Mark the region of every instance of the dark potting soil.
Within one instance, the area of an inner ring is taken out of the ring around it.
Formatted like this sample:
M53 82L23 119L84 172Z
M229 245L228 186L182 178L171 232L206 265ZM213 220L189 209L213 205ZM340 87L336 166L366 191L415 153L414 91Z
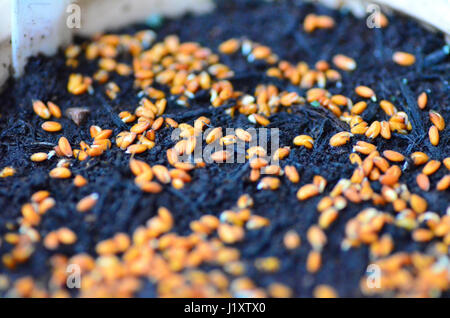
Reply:
M309 274L304 266L310 248L306 238L306 230L317 221L316 205L322 196L299 202L295 196L300 186L310 182L317 173L329 180L325 193L329 192L340 178L349 178L354 168L348 158L352 145L335 148L329 147L328 140L333 134L349 128L329 111L309 105L294 108L294 114L279 113L270 117L271 124L266 128L280 128L280 146L291 146L293 138L300 134L311 135L316 141L313 150L294 146L289 156L282 164L296 165L302 178L299 184L284 182L277 191L258 191L255 183L248 182L249 164L208 165L192 172L193 180L180 191L167 186L159 195L142 193L135 185L129 167L129 155L115 147L98 157L83 162L73 161L72 174L81 174L89 180L88 185L80 189L75 187L71 180L55 180L48 177L48 171L55 166L57 158L41 163L30 162L31 153L51 150L61 135L66 136L72 145L90 139L88 128L92 125L114 129L114 136L124 129L116 114L123 110L133 111L139 100L133 87L133 77L111 77L121 88L118 99L111 101L105 96L103 88L95 86L95 93L73 96L66 90L67 78L74 70L65 66L65 58L62 52L52 57L38 57L30 59L24 77L9 82L0 98L0 168L12 165L17 171L13 177L0 179L0 236L9 232L8 224L17 224L21 207L37 190L49 190L57 205L46 214L38 228L42 236L65 225L77 233L78 242L51 252L38 243L30 260L13 271L7 269L0 262L0 271L12 279L30 274L44 285L50 274L48 260L55 252L69 255L84 252L95 255L95 244L120 232L129 233L155 215L158 207L166 206L175 216L175 233L190 234L189 223L206 213L218 214L232 207L241 194L249 193L256 203L251 212L270 218L271 226L259 230L247 231L245 240L237 245L247 269L247 275L263 288L273 282L281 282L291 287L297 297L312 295L313 288L319 284L329 284L337 290L340 296L362 296L358 285L370 261L368 246L342 251L341 246L346 222L372 203L350 204L340 214L336 222L327 230L328 242L323 252L323 266L317 274ZM312 65L320 59L330 61L333 55L340 53L353 57L359 65L353 73L342 72L342 87L331 83L326 88L332 93L344 94L355 101L362 100L353 93L357 85L368 85L377 93L378 100L389 99L411 119L413 130L407 135L393 134L392 140L374 139L379 151L391 149L408 156L415 151L423 151L435 159L441 160L450 155L449 126L441 133L439 147L431 146L427 134L429 126L428 110L437 110L450 124L450 57L444 53L445 42L441 34L430 33L410 19L398 16L389 18L391 24L385 29L369 29L364 20L355 19L351 14L297 1L267 3L258 1L222 1L213 13L201 16L186 16L179 19L167 20L155 30L160 38L176 33L182 41L195 41L216 51L219 44L232 37L245 37L271 47L280 58L295 63L302 60ZM259 83L273 83L282 90L295 91L305 97L305 90L265 75L266 65L250 63L240 54L220 55L221 61L236 72L231 80L236 89L251 94ZM169 101L166 113L176 120L191 122L200 115L208 116L215 127L254 127L243 114L232 118L221 109L208 108L209 95L200 93L190 101L190 110ZM51 134L39 129L42 122L33 112L31 105L33 99L54 101L64 110L70 107L89 107L91 112L87 120L79 127L67 118L62 118L63 132ZM419 194L427 200L430 210L443 215L450 204L449 191L421 191L414 180L420 171L409 159L404 166L401 181L407 184L411 192ZM166 150L173 146L169 130L162 130L157 136L156 147L136 157L150 163L167 165ZM381 233L391 233L395 246L394 252L424 250L427 245L412 241L410 232L387 224ZM311 12L332 16L336 22L335 28L306 34L301 27L304 17ZM273 274L263 274L254 268L254 259L264 256L275 256L281 259L281 270ZM83 197L96 191L101 198L89 214L76 213L75 205ZM283 234L290 229L297 230L303 242L300 248L290 252L282 247ZM414 66L405 68L392 63L392 53L398 50L414 53L417 60ZM385 119L377 103L371 102L362 116L366 122ZM97 68L97 63L81 60L77 72L91 75ZM428 92L429 102L425 111L419 111L415 98L423 91ZM154 286L148 282L136 296L149 297L155 296ZM429 178L433 186L447 172L442 168ZM10 251L12 246L2 241L0 245L0 256ZM123 33L131 33L149 26L139 25L123 29ZM395 214L390 205L379 209ZM382 186L375 182L373 186L377 193Z

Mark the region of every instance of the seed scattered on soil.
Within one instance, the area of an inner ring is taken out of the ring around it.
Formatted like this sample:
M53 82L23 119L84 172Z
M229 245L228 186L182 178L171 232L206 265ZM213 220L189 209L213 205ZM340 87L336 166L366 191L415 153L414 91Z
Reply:
M430 66L429 57L445 45L442 35L429 33L415 24L380 14L377 41L367 41L367 23L334 10L325 16L317 5L281 1L246 5L230 0L234 5L218 2L219 9L203 17L188 16L166 21L156 32L143 26L132 26L117 34L99 34L90 39L77 39L57 56L31 58L25 76L11 83L1 95L0 140L0 193L0 205L6 210L0 216L0 268L9 282L0 277L0 296L39 297L121 297L144 296L173 297L272 297L313 296L319 298L355 296L448 297L450 226L449 208L450 160L448 149L448 94L443 84L448 56ZM67 267L73 263L81 268L81 289L66 289ZM380 288L370 288L367 283L371 265L376 265L382 276ZM265 148L256 141L276 127L279 137L269 134L268 140L280 142ZM422 50L419 54L405 53L413 47ZM414 38L402 34L406 25ZM261 33L261 24L274 23ZM38 272L33 264L43 264Z

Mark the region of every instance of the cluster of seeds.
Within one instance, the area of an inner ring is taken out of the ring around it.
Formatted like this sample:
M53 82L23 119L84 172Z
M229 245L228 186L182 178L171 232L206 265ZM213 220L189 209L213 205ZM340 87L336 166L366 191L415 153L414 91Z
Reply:
M31 202L26 203L22 206L21 211L22 216L20 220L19 229L17 232L13 232L14 226L11 226L10 232L5 235L5 241L14 246L10 253L2 254L2 261L5 266L10 269L14 269L17 266L27 261L35 251L35 244L41 241L41 234L37 229L46 213L54 207L56 203L55 199L51 197L49 192L44 189L33 194L31 198ZM63 229L56 234L57 240L61 238L61 242L67 242L67 231L74 235L74 233L68 229ZM70 244L74 242L73 240Z
M89 129L91 140L74 145L62 134L51 151L33 153L29 159L37 164L56 157L58 161L48 173L51 179L72 179L71 167L78 162L100 156L115 146L127 156L134 183L141 191L155 196L170 187L178 191L195 181L194 170L227 162L238 149L229 146L244 143L247 168L245 179L259 191L277 191L285 184L296 189L298 204L316 197L318 215L305 234L309 250L304 262L307 273L314 275L321 271L323 254L329 240L327 232L349 205L369 205L347 221L341 247L345 251L366 245L370 250L371 261L382 270L381 288L368 289L365 276L360 283L364 294L385 293L413 296L434 296L449 288L450 210L440 213L428 211L428 203L421 194L410 192L411 185L401 182L406 166L422 167L415 180L421 191L448 191L450 184L450 157L441 160L423 152L403 153L399 151L377 149L377 138L386 140L411 133L416 128L406 112L389 100L378 100L377 92L364 84L353 88L356 98L327 91L327 85L342 82L342 72L354 72L358 67L357 60L339 53L329 61L319 60L312 66L303 61L293 63L280 59L269 47L245 38L232 38L218 45L218 53L225 55L242 55L248 63L264 62L266 77L296 86L296 91L285 90L266 82L258 84L251 92L240 91L232 85L233 70L219 60L219 54L195 42L182 42L173 34L158 42L154 31L141 31L133 35L98 35L88 43L69 46L65 52L67 68L77 69L82 58L98 66L92 75L73 73L68 78L67 91L74 95L92 94L98 84L110 100L116 100L122 88L111 80L112 74L132 78L139 102L113 114L120 124L120 130L91 125ZM38 286L30 276L16 280L12 293L24 297L70 297L65 287L68 276L67 266L75 264L81 269L82 280L79 297L132 297L141 287L144 276L154 283L159 297L290 297L294 292L285 284L273 283L262 289L246 275L249 265L261 273L270 274L279 271L283 264L276 256L257 257L251 265L241 258L239 249L230 245L243 242L248 232L271 226L271 220L251 212L255 202L249 194L242 194L234 207L217 215L207 214L189 222L190 234L182 235L172 231L177 221L166 207L160 207L155 215L131 234L119 233L95 245L96 256L81 253L69 256L54 254L51 258L52 271L48 289ZM282 112L292 114L294 108L311 106L325 110L346 126L326 141L332 150L353 146L348 161L354 168L352 174L332 185L324 176L316 174L309 181L301 175L298 163L284 163L298 146L311 153L319 141L303 132L270 154L265 148L251 143L258 137L240 126L224 136L224 129L207 116L191 116L193 123L166 112L169 102L189 110L191 100L201 91L207 92L212 110L222 109L232 118L242 114L255 128L271 125L270 116ZM5 234L4 241L14 246L11 252L2 256L3 265L12 270L29 259L40 242L48 251L55 251L62 245L73 245L79 240L75 232L65 227L41 234L38 229L42 217L57 204L47 190L36 192L22 207L19 229ZM31 105L35 114L43 120L41 128L49 134L60 133L63 128L58 120L63 113L55 102L35 100ZM413 242L428 243L428 252L394 253L396 241L390 234L382 234L384 226L394 226L408 231ZM158 145L158 140L177 128L180 139L164 151L166 162L156 164L147 161L145 155ZM446 128L444 117L430 108L428 138L433 147L440 147L440 135ZM335 27L335 20L328 16L308 14L303 22L303 30L308 33ZM294 228L284 232L282 245L289 253L301 247L303 237ZM100 197L95 191L75 204L76 213L87 213L95 207ZM210 163L193 157L195 149L204 145L215 145L221 149L210 154ZM415 56L405 52L395 52L392 57L394 63L407 68L415 63ZM313 293L315 297L338 297L337 291L329 285L316 285ZM377 107L384 120L364 121L364 111ZM417 110L422 113L429 105L427 92L417 95ZM80 126L82 108L65 111ZM77 174L72 181L78 189L87 185L87 179ZM1 178L14 175L14 168L6 167L0 173ZM446 173L436 182L429 180L439 169ZM387 17L382 14L379 22L382 27L388 26ZM118 62L123 55L131 56L132 63ZM212 270L201 270L202 265L215 266ZM303 177L307 183L297 186ZM382 210L391 208L395 214Z
M147 277L157 284L158 294L162 297L228 297L232 296L261 297L288 297L293 294L289 287L279 283L270 284L266 289L258 288L252 280L245 276L247 266L240 259L239 250L227 245L243 240L245 232L269 226L270 220L251 213L253 201L249 195L242 195L233 210L223 211L219 217L212 215L203 215L200 219L192 221L190 225L192 233L184 236L171 232L175 221L170 211L163 207L159 208L157 215L149 219L146 224L137 228L131 236L124 233L117 233L111 238L99 242L95 248L98 255L96 258L84 253L74 255L69 258L60 254L53 256L51 262L53 268L50 280L50 292L39 287L30 276L15 281L14 288L16 295L23 297L70 297L69 293L64 289L69 274L66 269L69 264L76 265L81 269L82 281L80 292L80 297L131 297L141 286L140 278ZM20 234L11 233L6 236L8 243L16 245L12 253L4 256L3 260L11 269L18 263L26 261L32 251L33 243L38 243L41 239L38 232L31 227L37 225L39 214L34 211L35 217L28 215L34 207L40 211L46 200L52 200L48 192L40 191L32 196L33 203L24 205L24 219ZM44 247L49 250L56 250L60 244L70 245L77 241L77 235L66 227L47 233L43 240ZM274 272L279 269L280 261L275 257L255 259L255 267L262 272ZM203 264L222 266L223 270L216 269L208 271L196 269ZM237 277L230 281L228 275Z

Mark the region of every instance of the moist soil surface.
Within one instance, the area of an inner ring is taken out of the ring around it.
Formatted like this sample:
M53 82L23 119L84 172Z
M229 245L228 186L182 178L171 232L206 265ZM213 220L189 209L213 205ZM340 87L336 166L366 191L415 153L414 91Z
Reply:
M306 272L305 263L310 247L306 239L306 230L318 220L316 206L322 195L301 202L295 197L299 187L310 182L315 174L324 176L328 182L325 194L342 178L350 178L354 168L349 161L352 143L334 149L328 143L331 135L349 128L329 111L312 105L294 106L292 114L281 112L271 116L268 128L280 128L280 146L292 146L291 154L282 163L296 166L301 176L301 182L294 185L284 178L278 191L256 190L257 183L249 182L249 164L208 164L205 168L192 170L193 181L179 191L167 186L157 195L144 193L135 185L129 167L130 156L115 146L101 156L84 161L73 161L72 175L81 174L90 181L86 187L76 188L71 180L52 180L47 173L57 164L57 157L41 163L31 162L30 155L39 151L50 151L62 134L74 145L83 140L90 140L89 127L94 125L115 130L113 137L123 130L116 116L122 110L133 111L139 101L138 90L133 87L133 78L114 75L111 79L122 88L116 100L111 101L95 83L95 93L75 96L68 93L66 88L68 76L75 71L66 66L64 52L55 56L31 58L21 79L9 81L0 98L0 168L11 165L17 170L15 176L0 179L0 233L2 237L11 230L7 224L17 224L22 205L38 190L49 190L57 205L46 214L38 228L42 236L65 225L77 233L78 242L51 252L38 243L30 260L11 271L0 262L0 271L12 280L29 274L44 284L50 275L49 257L57 253L69 256L83 251L95 256L95 244L120 232L131 233L155 214L158 207L165 206L172 212L175 219L174 231L180 234L190 234L189 223L207 213L217 215L234 206L240 195L248 192L256 203L252 212L270 219L271 225L260 230L247 231L244 242L236 244L246 265L246 274L259 286L265 287L274 281L289 285L296 297L311 297L314 286L328 284L335 288L340 296L362 296L359 284L370 262L369 248L365 245L346 251L341 250L346 222L371 203L349 204L340 214L335 223L326 231L328 242L323 251L323 266L317 274ZM390 100L411 119L413 129L407 136L394 133L390 140L376 138L374 142L380 152L389 149L398 151L408 157L413 151L423 151L433 159L442 160L450 155L448 127L442 132L438 148L431 145L427 134L429 126L428 111L432 109L443 115L446 122L450 123L449 86L450 58L441 52L445 42L442 35L429 32L410 19L397 16L389 17L390 25L384 29L369 29L364 20L356 19L350 13L295 1L288 2L222 1L213 13L163 21L162 25L154 28L160 40L171 34L177 34L182 41L195 41L216 51L219 44L232 37L244 37L268 46L281 58L293 63L304 60L311 66L320 59L331 62L333 55L340 53L353 57L359 65L353 73L342 72L342 83L329 83L326 88L333 94L342 94L356 101L362 100L353 91L357 85L367 85L376 92L378 99ZM267 64L248 62L242 54L221 55L221 61L236 72L230 80L236 89L251 94L259 83L273 83L282 90L295 91L304 97L306 91L285 81L266 77ZM209 117L213 126L242 128L257 127L240 114L232 118L221 108L209 108L209 96L200 92L190 102L190 108L181 107L168 98L167 117L190 123L201 115ZM92 112L80 127L64 116L60 121L64 129L59 133L46 133L40 127L42 120L35 115L31 106L34 99L55 101L63 111L70 107L89 107ZM407 184L411 192L419 194L428 201L428 210L443 215L450 203L449 191L434 191L434 185L447 173L443 167L430 177L433 191L425 192L418 188L415 179L420 170L407 158L400 181ZM157 136L155 148L135 157L151 164L167 165L166 150L173 146L169 129L163 129ZM427 245L412 241L410 232L387 224L380 233L390 233L394 239L395 251L424 251ZM334 18L337 24L333 29L304 33L302 23L308 13L326 14ZM254 266L255 258L274 255L281 260L281 269L274 274L261 273ZM86 214L76 212L75 206L80 199L94 192L98 193L100 198L93 210ZM400 67L392 62L392 55L396 50L414 53L417 60L412 67ZM287 230L295 230L301 235L302 245L293 251L286 250L281 243ZM386 120L377 103L370 102L362 117L369 123L375 120ZM293 138L301 134L311 135L315 141L313 150L291 145ZM77 72L92 75L98 64L81 59ZM423 112L417 107L416 98L423 90L429 94L428 107ZM148 281L136 296L156 297L155 286ZM136 25L122 30L118 33L132 33L150 26ZM13 246L3 241L0 245L0 256L11 250ZM379 209L395 214L390 205ZM378 193L382 186L375 181L373 187ZM362 135L357 140L370 141ZM80 44L86 39L76 39Z

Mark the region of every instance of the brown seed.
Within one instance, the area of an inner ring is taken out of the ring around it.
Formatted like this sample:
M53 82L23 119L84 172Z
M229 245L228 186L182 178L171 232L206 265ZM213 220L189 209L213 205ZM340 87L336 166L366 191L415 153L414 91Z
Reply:
M282 148L278 148L273 155L273 159L274 161L278 161L283 159L287 157L290 153L290 148L288 147L284 147Z
M437 146L439 143L439 132L438 128L434 125L430 127L429 132L429 138L430 142L433 146Z
M210 144L217 140L219 140L222 136L222 129L221 127L217 127L213 129L207 135L205 140L207 144Z
M299 135L294 138L293 143L297 146L303 146L308 149L312 149L314 142L313 138L307 135Z
M40 117L44 119L49 119L51 116L51 114L49 110L45 104L42 101L38 100L34 100L33 103L33 109L36 114Z
M37 213L33 207L33 205L29 203L28 203L22 206L21 212L24 219L29 225L34 226L39 225L41 218L39 214Z
M119 113L119 116L124 123L130 123L134 121L135 121L136 117L129 112L127 111L123 111Z
M431 175L437 171L441 165L441 162L436 160L431 160L426 164L422 170L422 174L423 173L428 176Z
M220 52L224 54L232 54L236 52L239 48L240 47L240 43L239 40L235 39L230 39L220 44L219 49Z
M331 197L327 196L324 196L319 202L317 206L317 210L320 212L322 212L329 208L333 206L334 201Z
M426 242L430 241L433 237L434 236L432 231L429 231L431 230L420 228L422 229L417 229L412 233L412 237L414 241L419 242Z
M129 164L132 172L135 176L138 176L144 173L150 172L151 173L152 173L152 169L151 169L150 165L149 165L143 161L134 159L131 159Z
M116 142L119 147L123 150L127 149L135 140L137 135L136 133L132 133L124 132L124 134L120 137L116 138ZM120 144L119 142L120 139Z
M389 24L389 21L387 17L383 13L379 12L376 17L380 27L382 28L386 28Z
M446 174L440 181L439 180L436 186L436 190L440 191L444 191L448 189L450 185L450 175Z
M250 161L250 167L253 169L260 169L268 165L268 161L262 158L251 158Z
M414 194L412 194L410 200L410 204L412 209L417 213L422 213L426 211L427 207L427 202L423 198L418 195Z
M41 128L46 131L49 132L57 132L61 130L62 128L61 124L57 122L53 121L47 121L43 123L42 122Z
M321 194L324 190L327 184L327 180L323 177L319 175L315 175L313 178L313 183L318 189Z
M354 59L351 58L347 56L340 54L333 56L333 62L338 68L343 70L346 71L352 71L356 69L357 65Z
M127 147L126 153L131 154L139 154L144 152L149 148L146 145L142 144L134 144Z
M130 131L133 133L140 134L142 133L150 127L150 121L141 121L131 127Z
M353 150L367 155L376 150L376 146L370 143L369 143L362 141L358 141L356 145L353 146Z
M220 139L220 145L229 145L233 144L237 142L237 140L236 136L232 135L227 135L221 138Z
M50 192L45 190L41 190L41 191L36 192L32 195L31 200L38 203L42 202L42 201L50 196Z
M49 174L51 178L60 179L70 178L71 176L71 172L68 168L62 167L59 167L52 169Z
M450 157L448 157L444 159L443 162L445 166L449 171L450 169Z
M245 142L250 142L252 139L252 137L250 133L240 128L239 128L235 130L236 136L241 140Z
M54 250L58 248L59 244L59 241L58 236L56 232L50 232L44 237L44 241L43 243L45 247L46 248L50 250Z
M99 126L93 125L91 126L90 126L89 130L91 137L91 138L95 138L102 130Z
M222 163L227 161L230 156L230 154L226 151L218 151L211 154L211 159L216 162L218 163Z
M318 28L327 29L333 28L335 24L334 20L332 17L325 15L319 15L316 20L316 24Z
M63 155L67 157L71 157L73 154L73 152L70 144L66 137L60 137L58 144L59 149Z
M428 100L428 96L427 96L426 92L422 92L418 97L417 102L420 109L424 109L427 105Z
M391 188L387 186L383 186L382 189L382 195L384 199L388 202L393 202L398 199L398 195L397 195L396 191Z
M193 170L196 166L193 164L186 162L178 162L174 164L174 167L180 170L183 170L188 171Z
M445 123L444 119L441 114L433 110L429 112L429 116L430 120L439 131L443 131L445 128Z
M164 122L164 118L162 117L157 118L153 123L152 126L152 130L156 131L159 130Z
M401 199L397 199L392 202L394 210L397 212L399 212L407 208L407 204L405 200Z
M50 197L49 197L40 202L38 209L39 214L44 214L49 210L54 207L56 203L54 199Z
M380 100L380 106L383 110L388 116L393 116L397 111L397 110L394 105L390 102L386 100L382 100L381 102Z
M394 151L390 150L386 150L383 152L383 156L389 160L393 162L401 162L405 160L405 158L401 153Z
M102 149L104 151L111 148L111 141L108 139L102 139L98 140L94 140L92 147L93 148L98 147Z
M419 187L424 191L428 191L430 187L430 182L428 176L422 173L420 174L418 174L416 178L416 181Z
M365 174L363 169L364 168L360 166L355 169L352 176L350 180L353 183L361 183L363 180L365 176Z
M0 171L0 178L4 178L9 177L14 175L16 171L13 167L9 166L5 167Z
M283 240L284 245L287 249L291 250L295 249L299 247L301 243L301 239L297 232L293 230L291 230L285 233Z
M91 157L94 157L102 155L103 151L104 150L100 147L92 147L88 149L87 148L86 154ZM80 153L81 155L81 152Z
M85 93L87 90L89 85L86 82L86 78L82 77L84 76L80 74L71 74L69 77L68 83L67 85L67 89L71 94L78 95Z
M359 86L355 88L355 93L361 97L366 98L373 98L375 95L374 91L370 88L366 86Z
M76 175L73 182L76 187L81 187L85 186L88 182L87 181L84 177L80 175Z
M156 182L149 181L145 181L137 184L142 191L155 194L156 193L160 193L162 190L162 186Z
M321 228L316 225L313 225L308 229L307 234L307 238L309 243L310 243L314 250L320 251L324 247L327 242L327 238L325 234Z
M171 181L170 173L166 167L161 165L156 165L152 167L152 170L155 176L161 183L166 184L170 183Z
M357 103L351 108L351 112L352 114L356 114L358 115L362 113L367 107L367 103L364 101L362 101Z
M102 255L112 255L116 253L117 252L115 243L113 240L109 239L110 240L105 240L98 243L97 242L96 249L97 254Z
M111 136L113 131L110 129L103 129L95 135L94 139L97 140L107 139Z
M270 220L261 216L255 215L251 215L253 216L249 216L249 218L246 224L246 228L250 230L259 229L270 225ZM246 214L244 218L248 218Z
M70 107L72 108L67 108L65 112L65 115L72 120L75 124L79 126L80 125L85 121L90 112L89 108L83 107Z
M135 183L138 184L145 181L146 182L151 181L153 178L153 174L152 170L147 170L145 171L144 171L138 175L137 175L135 179Z
M80 161L83 161L87 159L88 157L88 156L87 152L78 150L79 149L75 149L74 152L74 157Z
M392 58L395 63L402 66L410 66L414 64L415 62L415 56L411 54L410 53L397 51L397 52L394 53Z
M380 132L381 136L385 139L391 139L391 131L389 123L385 121L382 121L381 124L381 128Z
M35 153L30 157L31 161L36 162L40 162L44 161L48 159L48 157L47 153L39 152L40 153Z
M330 65L325 60L321 60L317 62L316 61L315 68L318 70L322 72L324 72L330 68Z
M316 185L312 184L307 184L303 186L298 190L297 195L298 200L302 201L310 198L319 194L319 190Z
M362 200L361 196L355 188L352 187L347 189L344 192L345 197L349 200L354 203L360 203Z
M281 167L277 165L269 165L263 168L263 172L266 174L275 175L280 175L281 173Z
M344 131L336 134L331 137L329 142L330 146L334 147L338 147L343 145L347 143L352 135L351 133Z
M261 179L262 180L258 183L257 188L259 190L274 190L278 189L280 185L280 181L278 178L272 177L265 177Z
M351 153L349 156L349 157L351 164L354 164L361 165L362 163L361 157L357 154L355 153Z
M266 126L271 123L270 122L267 118L259 114L250 114L252 115L248 116L248 120L253 123L256 124L256 123L262 125L262 126Z
M61 118L61 116L62 114L60 109L59 106L54 103L50 101L46 103L48 104L47 105L49 110L52 116L54 116L56 118Z
M287 178L293 183L297 183L300 181L300 177L296 168L294 167L296 166L288 166L290 165L286 166L284 170Z
M333 207L331 207L322 212L320 215L318 223L320 227L324 229L328 229L331 225L337 218L338 216L338 210Z
M354 134L365 134L367 131L368 130L367 123L364 121L354 125L351 129L351 133Z
M425 153L421 152L415 152L411 154L411 158L413 161L415 165L421 165L426 163L429 159L429 158Z
M93 193L93 194L87 196L80 200L77 205L76 208L78 212L86 212L92 209L96 204L98 200L99 196L97 193Z
M305 18L303 24L303 28L305 32L309 33L314 31L317 27L317 15L313 14L308 14Z
M66 245L70 245L76 242L77 241L77 237L75 233L71 230L67 228L63 227L64 228L60 228L56 233L58 237L59 242Z
M180 179L176 178L174 179L172 179L172 187L175 189L182 189L184 186L184 181Z
M386 172L389 168L389 164L387 160L379 156L375 156L373 159L373 161L374 165L378 168L383 172Z
M170 118L166 118L165 120L168 125L173 128L177 128L178 126L178 124L174 119Z
M283 284L279 283L271 283L268 287L268 292L271 298L288 298L292 297L293 292L292 291L289 287Z
M245 233L242 227L226 224L221 224L218 229L218 235L220 239L224 242L228 244L232 244L237 242L243 240L244 238Z
M271 49L269 47L260 45L262 46L260 46L255 47L252 51L252 54L255 59L265 59L269 57L271 53Z
M310 251L308 255L307 260L306 268L308 272L312 273L316 273L320 268L322 264L321 256L320 252L312 250L313 251Z
M380 134L381 130L381 125L379 121L374 121L369 127L366 132L365 134L367 138L373 139L377 137Z
M394 165L393 164L385 173L385 174L380 177L380 183L382 183L384 185L392 186L396 184L401 175L401 170L398 166Z
M317 298L337 298L338 296L338 294L334 288L328 285L320 285L316 286L313 292L314 297Z
M204 127L210 124L210 119L204 116L202 116L198 118L194 121L194 127L196 131L203 131Z

